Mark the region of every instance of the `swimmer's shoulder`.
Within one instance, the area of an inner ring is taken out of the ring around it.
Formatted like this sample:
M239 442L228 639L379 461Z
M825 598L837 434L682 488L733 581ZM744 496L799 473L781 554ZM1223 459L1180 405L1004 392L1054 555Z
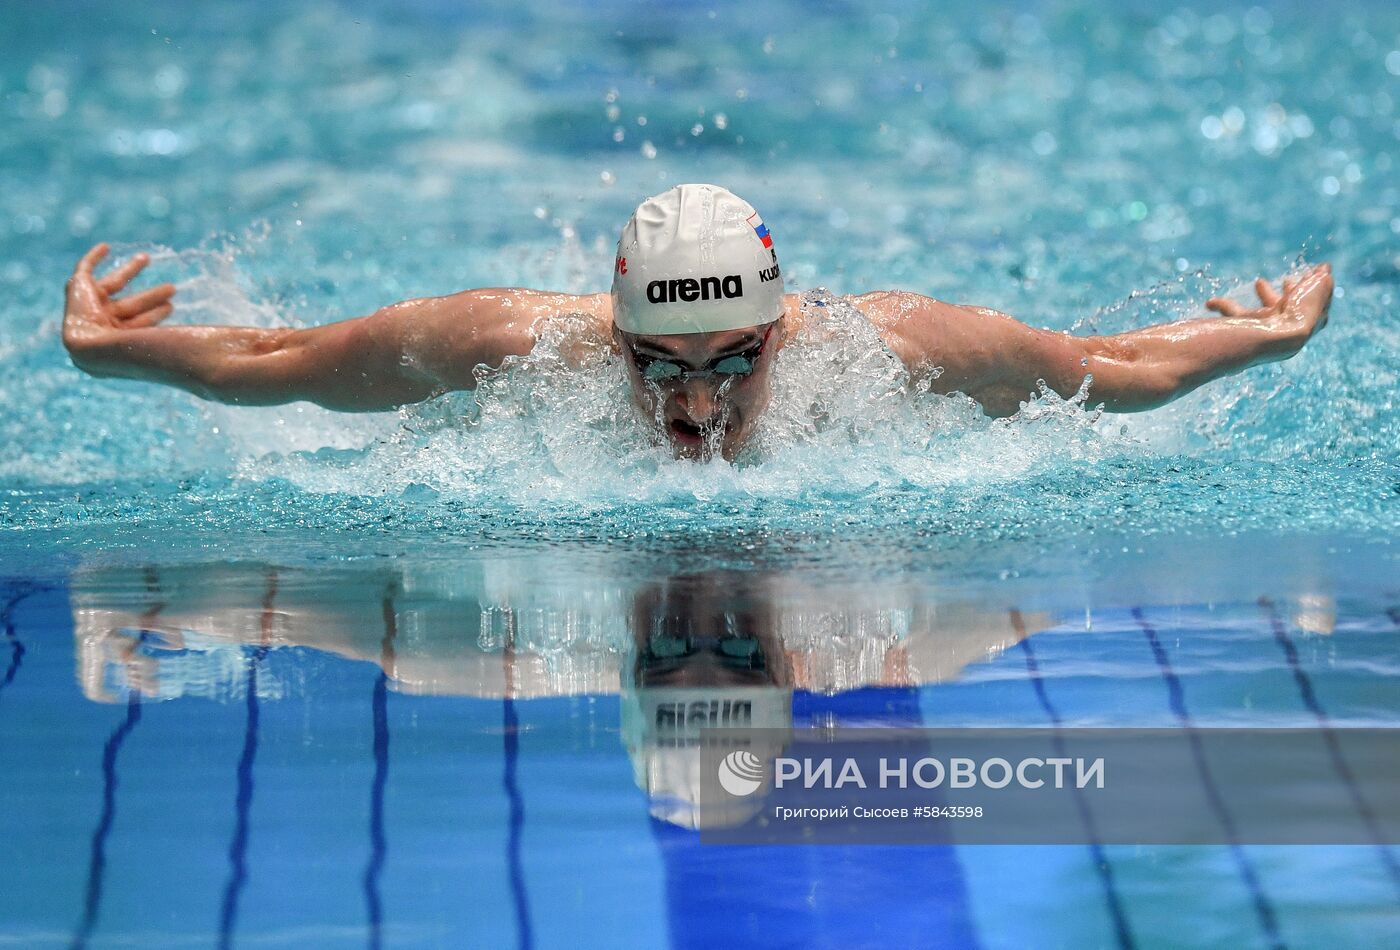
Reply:
M950 325L970 316L964 307L911 291L895 290L880 290L848 297L852 306L865 315L886 345L900 360L912 369L927 363L945 349Z
M608 293L576 294L513 287L509 288L479 288L436 299L443 314L480 333L493 333L507 336L522 335L536 336L541 321L560 318L572 318L580 322L580 332L591 334L601 332L610 333L612 324L611 298Z
M927 305L940 303L930 298L910 292L882 290L842 297L843 301L853 307L867 318L888 345L899 355L900 349L890 344L903 334L918 329L917 325L926 323ZM801 334L808 321L801 294L790 293L784 296L785 340L793 340Z
M522 288L490 287L468 290L440 297L408 301L385 310L399 310L406 319L404 330L413 351L420 354L423 363L449 366L482 363L497 365L508 356L529 354L540 337L542 323L554 318L576 321L568 328L582 340L602 341L611 339L611 302L608 294L571 294Z

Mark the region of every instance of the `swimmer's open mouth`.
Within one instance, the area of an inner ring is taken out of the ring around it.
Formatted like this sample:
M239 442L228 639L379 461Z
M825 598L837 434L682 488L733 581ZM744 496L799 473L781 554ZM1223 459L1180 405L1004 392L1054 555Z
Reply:
M702 428L689 420L677 418L670 421L668 429L672 439L678 444L689 447L697 447L703 444L707 435L711 434L713 430L709 428ZM730 427L726 424L725 431L727 432Z
M699 426L687 420L679 419L673 419L670 424L669 428L671 436L678 443L689 446L700 446L704 440L704 434Z

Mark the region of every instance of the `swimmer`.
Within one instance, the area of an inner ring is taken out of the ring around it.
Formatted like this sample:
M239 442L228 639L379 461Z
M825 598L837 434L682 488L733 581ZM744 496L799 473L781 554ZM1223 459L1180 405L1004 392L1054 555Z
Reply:
M305 329L159 325L174 312L172 283L120 296L150 260L141 253L100 277L94 271L109 249L100 243L83 255L67 285L63 340L76 366L94 376L144 380L180 387L206 399L243 406L309 401L337 411L383 411L477 386L479 370L531 352L540 320L567 314L580 315L583 334L612 345L625 364L635 405L678 457L703 458L716 451L730 461L751 436L769 401L775 355L804 332L801 296L785 292L773 236L751 205L717 185L685 184L642 202L624 227L614 262L612 292L577 295L515 288L488 288L396 303L367 316ZM1036 328L991 309L947 303L909 291L878 291L849 297L850 304L868 318L889 350L936 393L970 395L991 417L1013 415L1041 381L1067 398L1092 374L1090 398L1114 413L1153 409L1220 377L1294 355L1326 323L1334 282L1326 263L1276 288L1262 277L1256 281L1257 309L1220 297L1205 302L1219 316L1164 324L1115 335L1078 337Z

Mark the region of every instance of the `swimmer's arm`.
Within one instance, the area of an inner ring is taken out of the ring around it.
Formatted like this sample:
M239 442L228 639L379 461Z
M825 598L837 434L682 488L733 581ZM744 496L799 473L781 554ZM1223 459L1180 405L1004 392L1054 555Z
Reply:
M211 400L243 405L272 405L304 400L341 411L378 411L424 400L447 391L474 388L478 366L499 366L507 356L527 354L534 345L533 322L542 317L570 311L592 312L602 306L603 294L587 297L522 290L476 290L396 304L365 317L305 329L159 325L172 311L173 286L166 285L123 298L114 296L149 262L142 254L99 279L92 272L107 251L100 244L83 257L69 283L62 336L76 366L95 376L128 378L174 385Z
M1162 405L1210 381L1262 363L1292 357L1325 322L1333 288L1330 266L1323 264L1277 292L1263 279L1255 283L1262 307L1251 310L1219 297L1206 304L1221 317L1174 322L1110 336L1079 337L1030 327L1007 315L989 310L951 305L909 293L872 294L856 300L856 305L869 314L891 348L916 374L941 369L931 388L936 392L972 395L991 416L1012 416L1042 381L1066 399L1077 391L1087 375L1093 375L1089 401L1114 412L1145 411Z

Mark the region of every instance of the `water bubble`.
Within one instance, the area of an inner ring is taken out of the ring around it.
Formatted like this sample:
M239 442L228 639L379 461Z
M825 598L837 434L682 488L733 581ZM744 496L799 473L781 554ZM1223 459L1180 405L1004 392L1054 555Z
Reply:
M1327 176L1322 181L1320 187L1323 194L1331 196L1337 195L1340 191L1341 186L1339 180L1334 176Z
M647 160L655 159L657 155L657 150L651 141L648 140L643 142L639 150L641 155Z
M1266 155L1274 152L1280 144L1280 133L1275 127L1268 125L1262 125L1255 129L1252 139L1252 144L1256 151Z
M26 82L30 92L41 93L56 89L65 89L68 84L67 76L62 70L40 63L31 67L26 76Z
M156 70L152 77L152 83L156 94L162 98L172 98L178 95L185 88L187 80L185 72L180 66L173 64L168 64Z
M728 127L728 116L724 113L720 112L715 114L713 117L713 123L716 129L723 131Z
M1048 131L1040 131L1031 140L1032 149L1037 155L1048 156L1055 152L1058 146L1057 141L1054 135Z
M690 134L694 137L700 136L704 130L704 125L697 122L690 128Z
M1385 56L1385 67L1388 72L1393 75L1400 76L1400 50L1392 50Z
M91 231L96 221L96 210L90 206L80 206L71 211L69 217L69 225L71 233L78 236L85 235Z
M44 93L41 107L44 114L51 118L58 118L66 112L69 104L67 95L62 89L51 89Z
M170 155L179 150L182 143L181 137L171 129L165 128L143 129L137 136L137 146L141 152L150 155Z

